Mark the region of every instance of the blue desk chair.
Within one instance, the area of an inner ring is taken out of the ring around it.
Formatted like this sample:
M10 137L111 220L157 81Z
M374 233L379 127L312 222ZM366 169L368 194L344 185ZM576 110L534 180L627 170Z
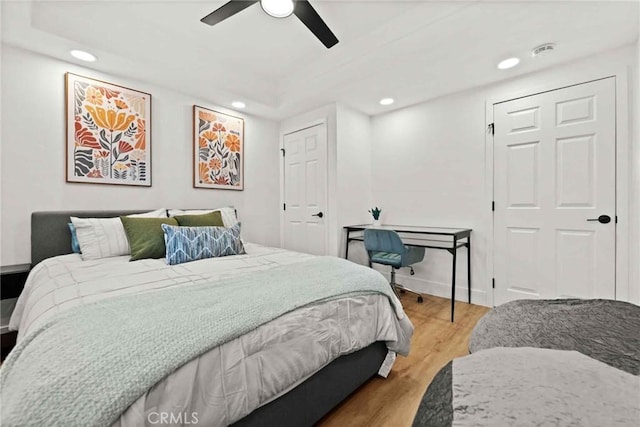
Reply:
M392 230L378 229L364 229L364 244L368 254L370 263L382 264L391 266L391 277L390 284L394 290L398 289L402 292L409 292L418 295L417 301L422 304L423 298L421 294L396 283L395 276L395 270L404 267L410 267L411 275L415 274L412 265L422 261L425 255L425 248L413 246L404 245L398 233Z

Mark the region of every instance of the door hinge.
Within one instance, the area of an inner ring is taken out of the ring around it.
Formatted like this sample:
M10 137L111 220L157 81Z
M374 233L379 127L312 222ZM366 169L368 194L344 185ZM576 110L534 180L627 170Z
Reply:
M492 278L492 288L495 289L495 278Z
M615 222L617 225L618 221L618 217L616 214L615 218Z
M491 208L492 212L495 211L495 201L492 201L491 204Z
M283 203L283 210L287 211L286 210L286 203Z
M283 148L280 149L282 153L283 158L285 155L285 149Z
M495 135L495 125L496 124L492 123L488 125L487 131L491 133L491 135Z

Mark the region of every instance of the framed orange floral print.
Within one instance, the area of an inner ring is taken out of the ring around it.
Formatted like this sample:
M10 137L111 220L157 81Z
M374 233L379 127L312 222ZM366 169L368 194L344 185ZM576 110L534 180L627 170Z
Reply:
M199 188L243 190L244 186L243 176L244 170L244 119L194 105L193 112L193 163L194 187Z
M151 95L146 93L102 81L80 76L66 72L66 107L67 115L66 182L151 186Z

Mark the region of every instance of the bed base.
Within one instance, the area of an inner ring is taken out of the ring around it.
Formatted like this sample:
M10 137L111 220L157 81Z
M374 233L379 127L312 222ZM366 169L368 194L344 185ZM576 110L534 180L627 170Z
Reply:
M384 342L375 342L369 346L356 352L338 358L322 369L291 391L275 400L259 408L238 422L233 424L234 427L270 427L274 426L283 427L295 427L312 426L336 406L371 378L376 375L386 356L388 351Z

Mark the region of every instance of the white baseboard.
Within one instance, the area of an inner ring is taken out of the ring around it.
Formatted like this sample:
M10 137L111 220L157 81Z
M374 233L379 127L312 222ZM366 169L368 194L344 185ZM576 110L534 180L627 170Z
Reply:
M451 297L451 284L431 281L411 276L407 276L396 273L396 282L418 292L450 299ZM484 291L471 288L471 300L473 304L489 307L492 307L490 296ZM456 301L468 302L468 291L467 287L456 286ZM382 273L389 279L390 273L384 272Z

